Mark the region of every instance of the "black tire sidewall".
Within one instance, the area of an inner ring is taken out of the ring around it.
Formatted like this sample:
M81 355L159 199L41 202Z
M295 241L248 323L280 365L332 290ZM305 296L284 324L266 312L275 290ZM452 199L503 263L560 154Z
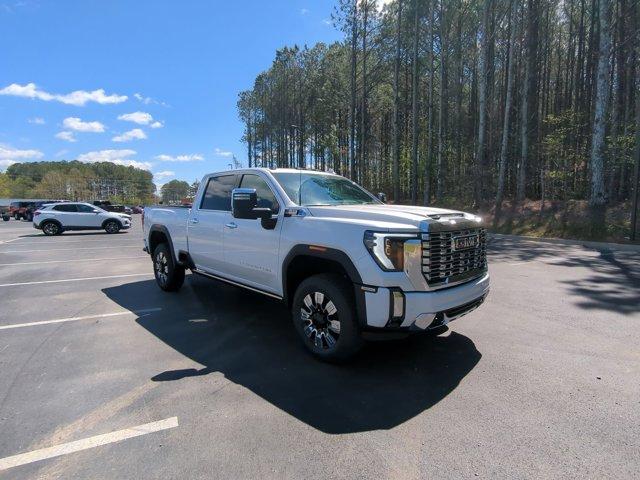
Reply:
M110 234L120 233L119 232L119 231L121 227L119 223L117 221L113 220L110 220L104 223L104 225L105 231ZM114 231L109 231L107 226L111 224L115 224L116 227Z
M354 355L361 347L363 343L360 333L355 312L353 294L353 285L342 277L338 275L326 274L319 274L305 279L296 290L292 304L291 313L294 326L305 346L312 354L323 361L334 362L345 361ZM305 296L316 291L320 292L333 302L338 311L338 318L340 322L340 334L336 346L331 350L318 349L304 332L303 323L300 318L300 312Z
M45 222L42 226L42 230L45 235L49 236L53 236L57 235L61 233L61 229L59 225L58 225L54 222ZM56 231L53 233L48 233L46 228L50 225L56 227Z
M185 273L184 267L175 264L169 248L165 242L157 246L154 251L152 257L154 273L154 276L159 287L165 291L177 291L182 285L184 281ZM159 253L163 252L167 260L168 271L166 284L159 277L156 268L156 259Z

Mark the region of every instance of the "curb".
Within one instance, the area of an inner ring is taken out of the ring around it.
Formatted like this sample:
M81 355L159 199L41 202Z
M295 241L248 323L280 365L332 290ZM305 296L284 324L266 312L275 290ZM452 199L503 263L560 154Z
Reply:
M489 238L518 240L554 244L576 246L581 246L591 248L598 250L613 250L626 251L640 253L640 245L636 244L625 244L602 242L587 241L552 238L544 238L538 237L503 234L492 233L488 232Z

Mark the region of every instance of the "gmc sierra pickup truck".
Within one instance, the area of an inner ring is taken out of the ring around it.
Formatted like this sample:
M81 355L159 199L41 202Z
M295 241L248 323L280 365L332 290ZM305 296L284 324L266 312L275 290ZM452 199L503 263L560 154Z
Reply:
M358 351L367 336L379 333L441 332L447 323L477 308L490 291L486 257L486 234L479 217L463 212L433 208L385 204L352 181L335 174L309 170L252 168L208 174L203 179L191 208L157 206L145 209L143 217L144 249L151 255L157 284L165 291L176 291L183 285L185 270L282 300L290 306L294 326L306 347L317 357L330 361L344 360Z

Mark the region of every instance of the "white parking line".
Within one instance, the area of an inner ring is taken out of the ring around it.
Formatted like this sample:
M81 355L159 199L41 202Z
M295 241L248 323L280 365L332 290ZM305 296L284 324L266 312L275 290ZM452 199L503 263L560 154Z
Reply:
M144 276L152 276L152 273L141 273L137 274L132 274L118 275L108 276L92 277L78 278L55 280L38 281L30 282L11 283L5 284L0 284L0 287L6 287L19 286L30 285L43 284L60 283L67 282L86 281L104 279L125 278L129 277Z
M42 252L65 251L90 250L118 249L127 248L137 248L142 250L142 242L138 245L132 246L124 246L102 247L81 247L77 248L57 249L52 249L30 250L15 250L0 252L1 253L23 253Z
M177 417L171 417L166 419L112 432L62 444L0 459L0 471L14 467L89 449L160 431L178 427L178 421Z
M21 242L11 247L19 247L29 245L63 245L77 243L104 243L108 240L105 238L98 239L76 240L55 240L49 237L42 236L41 240L35 241L25 242ZM114 241L123 242L138 242L142 243L142 238L117 238L109 237L109 241L110 243ZM19 237L21 238L10 240L13 241L21 239L26 237Z
M38 265L45 264L62 263L85 262L92 261L90 262L101 261L123 260L126 259L148 259L148 255L138 255L136 256L122 257L100 258L77 259L71 260L42 261L36 262L7 263L0 264L0 266L8 266L31 265Z
M143 315L154 312L160 311L163 309L159 307L157 308L152 308L129 311L116 312L112 313L91 315L50 320L6 325L0 326L0 330L4 330L27 327L52 324L63 323L68 322L112 317L128 315Z

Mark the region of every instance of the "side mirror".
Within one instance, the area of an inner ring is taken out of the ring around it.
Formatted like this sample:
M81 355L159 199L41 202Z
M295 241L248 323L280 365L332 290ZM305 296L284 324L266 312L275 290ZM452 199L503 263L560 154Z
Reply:
M255 189L245 188L237 188L232 190L232 214L234 218L245 219L267 219L271 218L271 210L268 208L257 208L257 195Z
M381 192L380 191L377 195L377 197L381 202L386 203L387 203L387 198L385 193Z

